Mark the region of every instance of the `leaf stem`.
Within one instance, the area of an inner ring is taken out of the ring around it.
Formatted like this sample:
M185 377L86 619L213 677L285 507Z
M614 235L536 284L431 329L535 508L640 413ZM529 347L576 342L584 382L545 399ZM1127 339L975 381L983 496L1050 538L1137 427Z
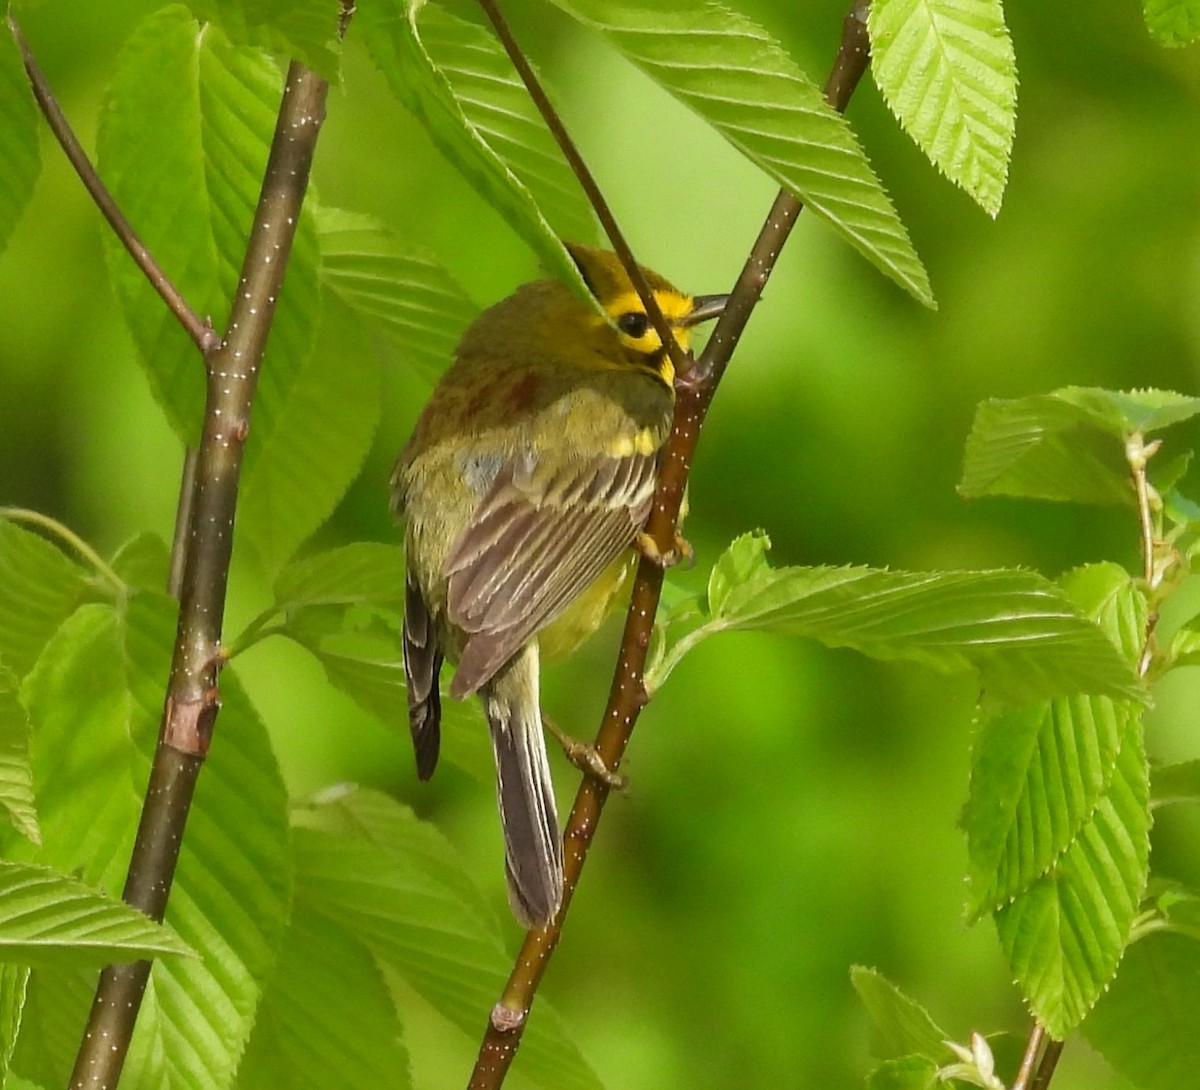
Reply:
M214 351L220 339L210 323L197 315L157 263L117 205L75 135L51 90L25 39L15 15L10 8L7 15L9 29L20 51L34 95L51 130L99 210L111 227L117 237L191 339L202 352Z
M316 141L324 118L327 82L294 61L289 69L263 183L230 316L229 332L216 351L206 352L207 398L201 441L195 466L194 487L180 590L179 621L159 740L123 895L129 903L161 921L166 906L193 791L208 748L219 705L217 673L224 659L220 643L240 471L259 369L299 219ZM104 969L69 1085L97 1090L117 1085L150 970L148 960Z
M1041 1023L1035 1020L1030 1031L1018 1071L1012 1086L1011 1090L1027 1090L1032 1075L1045 1037L1045 1030Z
M67 544L77 552L119 593L124 592L126 588L124 581L100 556L90 545L64 524L48 515L30 509L0 506L0 518L37 525Z
M676 522L701 425L732 352L802 207L795 196L781 191L767 217L718 325L693 371L678 384L674 426L660 465L660 477L647 529L665 556L673 546ZM610 789L602 778L588 776L581 782L564 834L564 898L558 914L548 926L527 933L506 986L489 1019L469 1085L470 1090L494 1090L501 1086L518 1048L538 986L556 946ZM596 752L610 772L616 773L646 698L643 675L664 576L663 567L644 557L639 564L605 713L595 743ZM870 48L866 28L867 0L856 0L844 21L838 55L825 88L828 102L839 110L844 109L867 66Z

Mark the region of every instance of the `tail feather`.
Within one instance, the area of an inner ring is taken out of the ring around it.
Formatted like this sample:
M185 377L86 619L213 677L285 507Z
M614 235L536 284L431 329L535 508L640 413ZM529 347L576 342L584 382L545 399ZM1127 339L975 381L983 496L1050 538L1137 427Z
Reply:
M550 922L560 906L563 892L562 849L550 771L542 730L538 697L538 660L536 643L528 644L480 690L490 728L497 770L497 794L505 840L509 900L515 915L525 927L538 927Z
M405 609L402 644L407 690L409 721L419 779L426 780L431 777L437 764L440 746L440 707L439 675L443 660L426 603L410 571L406 580Z

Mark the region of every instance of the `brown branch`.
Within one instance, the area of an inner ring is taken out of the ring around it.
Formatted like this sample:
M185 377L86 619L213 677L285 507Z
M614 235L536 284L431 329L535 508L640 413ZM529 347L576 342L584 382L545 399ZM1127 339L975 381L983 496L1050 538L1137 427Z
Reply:
M692 375L679 386L673 431L664 451L658 488L647 529L664 552L673 545L677 515L701 426L719 379L802 207L792 194L779 194L753 248L724 313ZM564 896L558 915L546 928L528 931L501 999L492 1010L469 1085L470 1090L494 1090L501 1085L518 1047L538 986L561 935L563 924L610 789L604 781L590 776L583 779L565 829ZM607 707L595 742L596 752L609 770L617 770L646 697L642 678L664 574L662 567L644 558L638 568ZM858 0L846 17L837 60L825 87L827 101L843 110L867 65L866 0Z
M126 901L156 919L163 918L194 787L208 747L219 705L217 676L222 657L220 643L239 477L260 365L307 186L309 170L323 118L327 83L295 62L289 69L279 116L231 314L229 331L217 350L206 354L207 398L181 584L179 622L160 735L124 892ZM70 1083L72 1088L108 1089L117 1085L150 969L149 961L104 969Z
M1037 1070L1037 1074L1030 1086L1030 1090L1047 1090L1057 1066L1065 1043L1059 1040L1049 1039L1047 1043Z
M1028 1090L1045 1036L1045 1031L1041 1023L1035 1020L1031 1028L1018 1070L1011 1090Z
M130 255L189 336L202 352L212 351L219 345L219 337L209 323L198 316L156 262L125 217L97 173L66 119L25 39L15 16L10 9L7 16L8 26L19 49L34 95L51 130L98 208Z
M681 376L691 367L691 363L678 344L598 185L516 41L494 0L478 0L538 109L572 169L630 279L662 344L666 347L676 374Z

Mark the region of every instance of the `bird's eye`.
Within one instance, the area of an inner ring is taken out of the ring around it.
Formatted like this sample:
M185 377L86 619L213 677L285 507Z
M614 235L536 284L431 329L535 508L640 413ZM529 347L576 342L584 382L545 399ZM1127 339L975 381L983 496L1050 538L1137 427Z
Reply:
M644 336L649 328L649 320L646 314L634 311L625 313L619 316L616 323L620 331L632 339L637 340Z

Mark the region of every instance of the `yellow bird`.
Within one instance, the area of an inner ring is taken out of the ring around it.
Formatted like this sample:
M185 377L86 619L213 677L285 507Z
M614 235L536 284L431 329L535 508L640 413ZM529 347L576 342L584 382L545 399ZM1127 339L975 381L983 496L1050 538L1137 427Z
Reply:
M445 658L458 665L448 692L459 699L478 692L489 724L497 772L497 794L505 841L509 899L517 919L527 927L545 925L556 914L562 898L562 850L539 706L539 653L568 654L601 623L632 567L634 543L651 508L660 451L670 432L674 401L674 367L615 254L576 244L567 247L607 319L555 280L532 281L486 311L468 328L401 453L391 480L393 509L406 520L406 597L403 640L410 723L419 778L430 778L437 762L440 737L439 673ZM691 326L721 314L726 296L689 296L650 270L642 270L680 346L687 350Z

